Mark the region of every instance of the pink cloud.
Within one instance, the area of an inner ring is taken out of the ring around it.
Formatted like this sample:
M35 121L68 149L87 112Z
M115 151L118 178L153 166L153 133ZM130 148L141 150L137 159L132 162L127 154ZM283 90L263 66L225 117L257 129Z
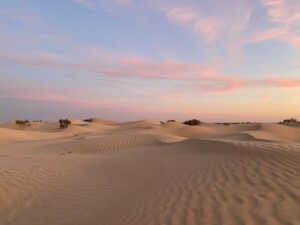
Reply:
M236 0L230 0L228 3L224 4L224 2L218 1L212 1L210 4L214 6L212 12L211 10L209 14L207 13L209 5L203 5L201 8L201 4L197 4L197 2L192 1L182 5L176 6L176 3L164 6L164 12L168 20L174 23L188 28L192 31L198 35L206 42L211 43L217 40L225 35L229 36L233 33L237 33L244 29L247 25L250 19L251 14L251 10L244 1ZM231 10L230 5L236 6L233 14Z
M193 30L197 33L199 33L204 37L205 41L210 42L212 42L217 39L221 31L224 27L224 25L222 21L216 18L206 18L196 22L194 27Z
M177 23L184 24L191 22L195 20L199 17L199 12L193 8L183 7L176 7L172 8L167 11L166 12L166 17L170 20Z
M289 88L293 88L300 87L300 79L287 79L276 77L270 77L265 80L265 84L269 85L270 86L280 87Z
M300 36L297 36L297 35L290 32L285 35L280 39L286 42L291 46L295 48L300 48Z
M59 67L63 67L67 64L66 63L62 57L56 54L51 53L47 52L35 52L27 54L15 53L4 52L0 53L0 59L1 61L10 62L16 64L28 65L35 66L42 66L49 67L54 66Z
M285 28L275 28L273 29L268 29L258 32L251 37L249 38L248 42L252 43L256 43L264 41L266 41L274 39L280 39L288 33L288 30Z
M44 67L55 69L66 69L72 71L79 70L98 73L117 78L120 77L129 77L147 79L159 79L179 81L187 83L191 83L201 91L212 91L216 92L221 91L230 91L245 87L258 87L262 86L277 87L299 87L300 83L299 80L287 79L278 79L274 77L258 80L253 80L225 74L220 71L218 67L211 65L201 65L172 59L168 59L158 62L141 57L135 56L124 56L108 55L105 61L105 57L97 61L84 58L72 61L67 56L60 56L52 53L42 52L37 52L29 54L5 53L0 53L0 61L4 61L8 63Z
M134 77L158 79L193 80L198 80L204 78L215 78L219 72L213 66L207 66L169 59L159 62L152 61L141 57L122 56L109 55L97 61L88 59L77 61L73 61L65 60L66 57L60 56L52 53L42 52L34 52L30 54L10 53L0 53L0 60L10 63L33 66L55 68L78 69L88 70L88 71L101 73L112 76L125 77Z
M300 22L300 2L297 0L261 0L262 5L267 9L267 13L271 21L276 23L291 24Z
M1 96L11 98L23 100L50 102L62 103L74 107L86 108L101 107L99 106L106 107L115 107L119 106L119 102L113 99L105 98L92 98L88 95L84 93L81 89L68 89L66 88L62 90L61 89L29 88L25 88L14 85L6 85L5 87L1 87Z
M198 8L198 10L192 7L174 7L167 10L166 10L165 14L168 20L191 29L194 32L204 39L203 40L209 43L213 42L217 39L220 32L224 27L224 25L220 19L212 17L207 17L203 16Z
M256 31L256 33L251 36L244 41L244 43L248 44L251 43L257 43L272 40L274 40L287 43L292 47L295 48L300 48L300 37L294 34L287 28L270 28L272 29L268 29L260 31Z
M300 1L296 0L261 0L261 4L265 7L270 21L274 23L280 24L280 28L267 29L253 36L250 42L255 43L262 41L275 40L288 43L291 47L296 48L300 48L300 36L294 33L292 28L296 25L300 23Z

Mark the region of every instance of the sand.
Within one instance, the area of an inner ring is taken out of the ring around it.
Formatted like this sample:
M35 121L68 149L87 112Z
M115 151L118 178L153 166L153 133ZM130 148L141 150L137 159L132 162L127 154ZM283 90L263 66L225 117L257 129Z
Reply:
M300 128L274 124L240 124L227 126L223 125L205 124L195 127L187 126L176 122L161 124L156 121L146 120L123 123L96 119L91 122L72 120L72 126L61 131L57 123L33 123L28 127L5 123L0 123L0 225L7 225L172 225L293 225L300 225Z

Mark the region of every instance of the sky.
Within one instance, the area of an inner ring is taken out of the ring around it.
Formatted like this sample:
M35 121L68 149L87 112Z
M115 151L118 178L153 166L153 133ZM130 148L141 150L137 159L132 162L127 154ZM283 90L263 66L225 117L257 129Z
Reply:
M194 118L209 122L259 121L273 122L292 117L300 118L300 0L50 0L1 0L0 17L0 121L19 119L32 119L55 120L59 118L87 118L94 117L122 121L144 119L166 120L171 119L182 120Z

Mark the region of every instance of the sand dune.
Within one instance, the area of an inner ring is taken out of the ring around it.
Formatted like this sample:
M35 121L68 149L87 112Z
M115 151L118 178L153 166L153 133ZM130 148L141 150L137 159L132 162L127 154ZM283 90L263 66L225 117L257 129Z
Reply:
M162 124L148 120L124 123L119 123L94 119L91 123L72 119L72 125L64 130L58 129L58 124L39 123L25 128L7 124L0 124L0 210L0 225L79 225L83 224L96 225L197 225L201 224L224 225L274 225L298 225L300 220L300 157L299 128L293 128L275 124L219 125L207 124L197 127L190 127L177 122Z
M260 129L254 132L251 132L252 135L259 138L265 139L276 140L287 141L300 142L300 128L289 127L284 125L274 124L262 124Z

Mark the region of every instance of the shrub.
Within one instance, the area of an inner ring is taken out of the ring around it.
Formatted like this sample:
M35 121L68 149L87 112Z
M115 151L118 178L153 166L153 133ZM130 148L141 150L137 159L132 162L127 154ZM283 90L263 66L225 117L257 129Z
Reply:
M59 120L60 128L63 129L64 129L68 127L71 123L71 121L67 119L61 119Z
M183 122L183 124L192 126L196 126L201 124L201 122L200 121L196 119L191 119L193 120L190 120Z
M29 123L29 120L25 119L27 120L16 120L15 123L19 125L25 125Z
M34 120L31 122L40 123L43 121L41 120Z
M176 120L168 120L167 123L172 122L176 122Z
M223 125L228 126L230 126L230 123L223 123Z
M86 122L93 122L93 119L91 118L87 119L83 120Z
M281 124L299 124L300 122L299 120L298 122L298 120L294 118L291 118L289 119L282 120L284 121L279 123Z

